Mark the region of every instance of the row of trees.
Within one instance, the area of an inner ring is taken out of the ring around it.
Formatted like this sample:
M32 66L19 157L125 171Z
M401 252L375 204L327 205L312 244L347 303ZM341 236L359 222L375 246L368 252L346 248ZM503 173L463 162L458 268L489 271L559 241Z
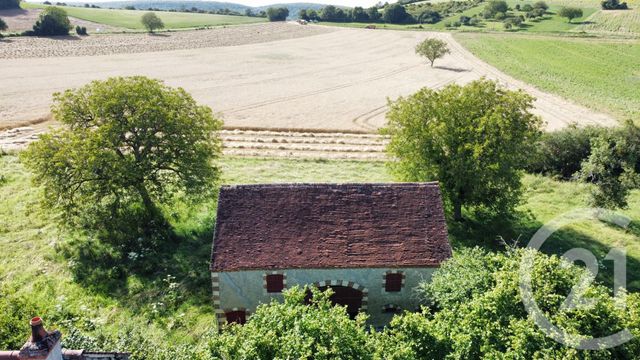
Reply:
M406 10L404 6L396 3L386 5L381 13L378 7L371 7L367 9L360 7L355 7L352 9L347 9L331 5L323 7L320 11L309 9L302 9L298 14L300 18L309 21L344 22L382 22L394 24L414 23L418 22Z

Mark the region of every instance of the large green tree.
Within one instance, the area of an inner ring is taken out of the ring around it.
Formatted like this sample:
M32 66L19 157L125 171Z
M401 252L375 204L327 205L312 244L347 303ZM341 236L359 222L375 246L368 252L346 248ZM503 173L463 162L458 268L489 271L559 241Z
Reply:
M522 91L510 91L489 80L481 79L464 86L452 84L438 91L425 88L413 95L390 102L390 110L387 115L389 125L381 131L391 137L387 150L394 159L390 164L402 180L415 181L439 180L447 198L453 206L455 219L462 219L461 206L479 206L502 212L510 210L517 203L520 193L521 170L525 166L530 150L540 134L541 119L531 113L533 98Z
M22 155L24 162L34 173L33 181L44 188L44 204L46 208L60 212L62 223L95 232L106 232L105 240L117 241L109 234L123 230L124 224L132 222L143 229L163 224L161 206L169 206L178 200L195 202L213 197L219 171L213 162L221 153L221 143L216 132L221 126L221 122L213 117L211 109L205 106L199 106L191 96L181 88L170 88L159 81L141 77L119 77L101 81L95 81L83 87L54 94L52 110L54 116L63 126L33 142ZM133 230L129 237L137 237Z

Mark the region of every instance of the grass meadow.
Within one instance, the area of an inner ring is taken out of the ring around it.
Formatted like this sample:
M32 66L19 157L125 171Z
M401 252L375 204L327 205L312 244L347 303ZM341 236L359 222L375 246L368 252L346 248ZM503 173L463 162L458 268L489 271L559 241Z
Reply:
M177 29L194 28L210 26L238 25L265 22L264 18L210 14L189 13L177 12L167 12L161 11L155 13L162 19L166 29ZM100 9L90 8L63 6L62 8L66 10L69 16L84 20L111 26L135 30L140 30L144 28L140 20L143 14L147 12L142 10ZM22 7L28 9L43 8L48 5L22 2Z
M640 98L637 93L640 86L640 42L632 40L614 40L518 35L483 34L460 33L454 35L458 41L477 56L506 73L546 91L554 93L596 110L610 113L620 119L631 119L636 121L640 115Z
M95 290L91 285L75 279L71 269L75 266L58 252L73 235L54 225L56 215L38 206L39 191L30 184L31 176L15 155L0 156L0 289L30 300L37 305L33 311L48 318L48 326L69 332L70 326L78 326L89 332L97 323L102 331L115 334L133 324L147 324L148 335L161 343L182 344L195 342L214 321L210 299L210 284L208 267L216 204L212 202L202 210L190 213L189 218L173 222L182 239L167 255L166 263L149 276L129 275L113 288ZM454 248L477 245L494 250L502 249L500 238L509 241L519 238L524 244L541 225L562 213L585 205L587 185L568 182L558 182L544 177L529 175L524 177L525 195L517 213L510 219L499 219L469 213L465 222L449 222L450 237ZM389 182L394 180L383 162L240 158L226 157L220 162L224 183L325 182ZM629 280L633 289L640 290L640 192L634 192L630 200L630 209L623 212L634 220L629 230L622 230L599 222L587 221L564 228L550 239L543 250L558 254L576 246L592 249L601 260L612 245L624 245L628 250ZM177 292L166 288L168 278L178 284ZM607 281L610 270L605 264L601 271L601 278ZM93 326L75 324L89 318ZM183 208L174 211L187 213Z

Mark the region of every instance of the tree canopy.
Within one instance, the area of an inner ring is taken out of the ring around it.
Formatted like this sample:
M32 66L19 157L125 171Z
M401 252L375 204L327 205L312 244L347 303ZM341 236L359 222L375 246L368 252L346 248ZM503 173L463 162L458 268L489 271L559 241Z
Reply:
M533 98L522 91L511 91L503 88L493 81L481 79L464 86L449 85L438 91L425 88L413 95L390 102L390 109L387 115L389 125L381 131L392 138L386 149L395 160L389 163L402 180L413 181L423 181L438 180L445 195L454 210L454 218L462 219L461 206L477 206L501 212L505 212L513 208L519 199L521 171L527 162L528 155L540 133L541 119L531 113Z
M577 177L582 180L594 184L590 198L591 205L611 209L627 207L627 199L631 190L640 187L640 129L629 121L622 131L606 131L591 139L591 151L588 157L583 163Z
M33 33L38 36L53 36L68 35L72 27L67 15L67 13L63 8L49 6L40 13L39 18L33 26Z
M143 25L150 33L154 33L154 30L162 29L164 28L164 24L162 20L153 12L147 12L142 16L141 21Z
M104 81L94 81L83 87L54 94L52 113L62 128L43 135L22 154L23 160L35 175L33 181L44 188L44 207L61 213L60 223L100 235L103 240L126 246L148 246L159 239L138 238L157 228L165 227L160 207L175 204L177 200L193 202L209 199L214 196L219 171L214 162L221 152L221 143L215 132L221 127L221 121L214 118L209 108L197 105L194 99L181 88L171 88L156 80L138 76L110 78Z
M269 20L270 21L285 21L289 15L289 11L288 8L284 7L271 7L267 9L267 16Z
M404 23L410 15L406 11L406 9L402 5L395 3L385 6L383 15L383 19L385 23L397 24Z
M427 38L422 42L417 45L415 50L417 54L427 58L430 62L432 68L433 67L435 60L444 56L445 55L450 53L446 42L442 40L434 38Z
M562 7L558 12L558 16L567 18L570 23L574 18L578 18L583 16L583 13L582 9L574 7Z

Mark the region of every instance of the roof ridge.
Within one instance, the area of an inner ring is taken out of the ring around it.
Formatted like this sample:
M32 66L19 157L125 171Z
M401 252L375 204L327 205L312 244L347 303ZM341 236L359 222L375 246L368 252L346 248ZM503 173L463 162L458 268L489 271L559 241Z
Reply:
M223 185L220 187L226 189L241 188L283 188L298 187L302 188L323 187L344 187L367 186L390 187L438 187L440 182L434 181L429 182L408 182L386 183L366 183L362 182L346 183L306 183L308 182L300 183L275 183L253 184L229 184Z

